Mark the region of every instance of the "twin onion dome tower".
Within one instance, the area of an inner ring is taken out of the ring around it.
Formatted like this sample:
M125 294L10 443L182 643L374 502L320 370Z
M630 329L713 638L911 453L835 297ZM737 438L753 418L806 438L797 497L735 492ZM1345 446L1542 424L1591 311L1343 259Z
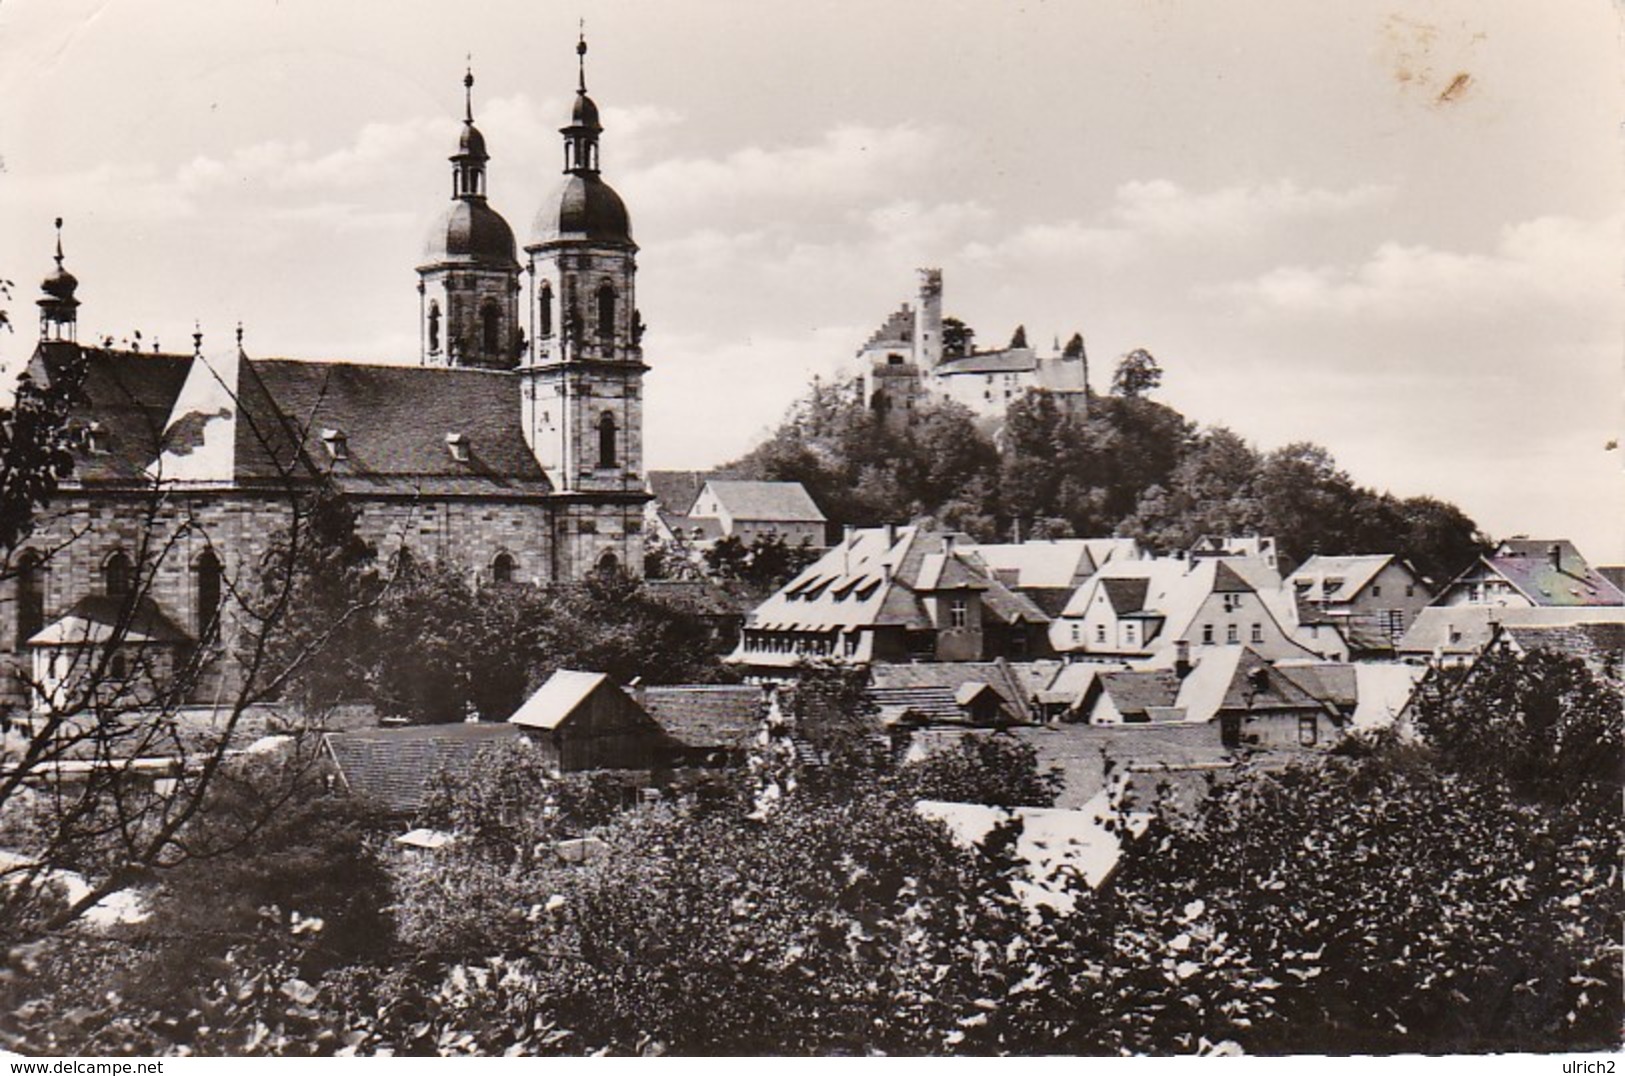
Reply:
M432 230L419 268L421 364L513 372L520 376L524 431L532 450L562 493L603 494L623 489L623 475L641 473L641 394L643 325L635 301L636 251L625 204L600 175L601 121L585 81L585 39L577 43L578 84L569 124L563 128L563 176L536 216L520 262L512 229L486 198L486 140L473 121L471 72L465 75L465 118L452 164L451 203Z

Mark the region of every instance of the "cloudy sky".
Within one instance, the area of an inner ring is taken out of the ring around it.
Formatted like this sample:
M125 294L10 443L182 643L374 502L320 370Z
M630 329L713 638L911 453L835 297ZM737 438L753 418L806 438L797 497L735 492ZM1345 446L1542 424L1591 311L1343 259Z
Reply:
M604 172L633 212L648 356L648 467L705 467L745 451L814 374L836 373L888 311L910 296L916 265L943 269L947 308L993 345L1022 323L1036 342L1083 332L1100 389L1118 355L1142 345L1165 367L1163 398L1203 423L1228 425L1267 449L1301 438L1324 443L1362 483L1452 498L1495 534L1571 535L1594 561L1625 561L1625 489L1618 438L1624 398L1621 19L1607 0L1372 4L1173 0L1073 3L911 0L391 3L10 0L0 5L0 277L15 280L16 334L0 337L0 357L15 365L32 346L34 284L49 266L52 217L66 217L69 267L81 278L81 337L142 335L186 348L196 319L216 347L242 319L251 355L415 362L416 266L427 224L447 198L465 52L474 55L476 114L492 153L489 195L523 240L563 160L557 135L573 86L576 18L587 17L590 89L605 112Z

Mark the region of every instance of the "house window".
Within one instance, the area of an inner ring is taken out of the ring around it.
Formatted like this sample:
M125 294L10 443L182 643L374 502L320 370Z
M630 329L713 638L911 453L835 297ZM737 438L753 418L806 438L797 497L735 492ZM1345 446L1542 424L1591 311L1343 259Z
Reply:
M440 332L441 314L440 307L437 300L430 300L427 317L428 321L428 349L431 354L440 352Z
M598 330L600 339L606 342L612 342L615 334L616 298L614 287L606 281L597 291Z
M550 282L544 281L539 290L537 315L538 335L542 337L550 337L553 332L553 296Z
M19 557L16 572L17 581L16 636L14 642L15 649L19 652L24 651L27 640L42 630L45 626L43 569L38 555L32 550L25 550Z
M1212 645L1214 642L1214 627L1210 624L1204 624L1202 627L1202 645Z
M1383 611L1382 618L1383 629L1392 637L1397 637L1404 633L1404 615L1402 610L1392 609Z
M1263 629L1261 623L1254 623L1251 627L1251 642L1255 644L1264 643Z
M1405 596L1408 598L1415 596L1415 587L1411 584L1407 584L1405 587Z
M1228 644L1237 644L1239 641L1239 626L1233 623L1226 626L1226 639Z
M1075 644L1081 643L1081 624L1074 622L1071 626L1071 641Z
M121 550L115 552L104 562L103 569L104 592L110 596L124 596L132 590L134 572L132 563L127 554Z
M506 552L500 552L493 561L491 568L491 577L493 582L497 584L507 584L513 582L515 570L515 562L513 557Z
M1096 625L1095 642L1098 644L1104 644L1106 641L1106 628L1104 624Z
M196 632L199 639L204 639L214 627L222 603L222 568L220 562L212 550L205 550L197 559L195 565L194 616Z
M1381 585L1373 585L1371 588L1371 596L1374 598L1381 596Z
M601 416L598 429L599 442L598 451L598 467L603 468L614 468L617 464L616 441L617 429L615 419L612 413L606 411Z
M1304 746L1312 746L1316 744L1318 736L1318 725L1317 718L1313 715L1304 715L1299 717L1299 743Z
M950 623L953 628L966 628L968 617L968 603L966 599L957 598L952 601L950 612Z

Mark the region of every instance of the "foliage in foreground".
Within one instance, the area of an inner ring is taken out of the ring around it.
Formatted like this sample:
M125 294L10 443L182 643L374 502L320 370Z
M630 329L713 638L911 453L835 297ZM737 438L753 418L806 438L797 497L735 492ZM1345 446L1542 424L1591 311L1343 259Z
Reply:
M461 829L461 840L424 859L386 858L395 910L390 948L334 967L310 957L322 930L283 918L252 942L228 942L171 1001L139 1011L86 994L91 979L51 981L55 1049L277 1053L751 1053L1182 1054L1237 1047L1251 1053L1552 1051L1618 1047L1621 1016L1621 817L1594 805L1619 791L1618 771L1594 770L1563 786L1527 783L1527 754L1449 742L1441 724L1426 743L1358 742L1342 753L1216 783L1191 816L1162 816L1127 847L1112 882L1063 915L1021 903L1013 892L1015 826L996 828L979 849L964 848L913 810L914 789L863 749L778 786L783 794L763 809L759 783L726 782L718 795L615 814L581 790L555 787L520 754L494 759L471 782L442 788L433 819ZM1043 777L1017 752L966 747L933 771L944 794L969 795L1008 779L1041 789ZM1544 664L1517 664L1481 716L1520 736L1541 728L1541 717L1517 706L1523 670L1552 682ZM1618 742L1619 694L1565 665L1576 699L1596 699L1594 739ZM592 831L602 855L572 866L552 852L555 838ZM842 684L816 678L806 714L839 703ZM15 1029L17 999L45 985L23 968L7 1003ZM526 792L539 786L556 811L525 814ZM360 841L342 856L377 854Z

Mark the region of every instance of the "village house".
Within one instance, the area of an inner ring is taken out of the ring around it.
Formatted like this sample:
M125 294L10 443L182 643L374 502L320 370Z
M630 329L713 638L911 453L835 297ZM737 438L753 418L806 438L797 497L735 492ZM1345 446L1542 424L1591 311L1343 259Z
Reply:
M1592 568L1569 540L1513 538L1501 542L1494 551L1450 581L1439 594L1436 604L1443 606L1554 607L1625 605L1625 593Z
M1169 651L1180 641L1194 648L1245 644L1272 660L1326 656L1323 650L1312 650L1303 643L1291 597L1285 593L1279 576L1261 561L1240 555L1193 558L1160 558L1106 563L1079 589L1050 627L1050 641L1056 652L1072 660L1141 661Z
M1393 655L1394 645L1433 598L1433 589L1408 563L1392 554L1348 556L1311 556L1286 579L1298 606L1300 623L1334 625L1346 641L1353 657Z
M1132 538L1068 538L1031 540L1017 543L979 543L965 547L986 563L996 579L1011 589L1026 596L1051 616L1059 615L1078 588L1107 562L1138 559L1142 554Z
M1006 587L967 546L963 535L914 527L887 527L856 530L762 603L747 619L739 645L728 660L754 676L772 678L787 676L803 661L822 658L857 663L880 661L984 661L999 657L1017 661L1046 655L1049 618L1032 600Z
M1469 663L1490 643L1499 629L1506 627L1559 629L1592 625L1625 625L1625 606L1563 606L1435 605L1422 610L1409 630L1396 642L1396 654L1402 661L1453 667Z
M721 536L736 538L748 545L764 537L777 537L790 546L824 547L827 519L801 483L739 480L713 478L705 483L686 515L688 520L711 519L717 520Z

